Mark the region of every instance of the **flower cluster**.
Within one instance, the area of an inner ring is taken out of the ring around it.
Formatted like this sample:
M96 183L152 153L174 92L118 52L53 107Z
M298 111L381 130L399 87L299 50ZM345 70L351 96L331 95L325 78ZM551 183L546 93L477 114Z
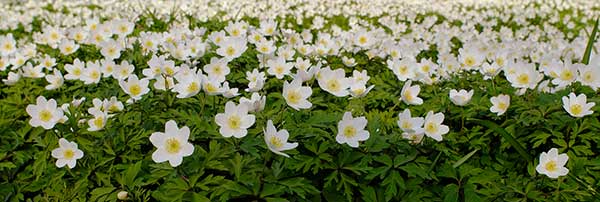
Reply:
M269 1L225 0L216 2L196 1L185 4L162 0L142 3L126 1L91 3L77 0L59 0L50 5L37 5L35 1L6 3L0 17L0 101L9 107L0 106L1 114L16 114L1 125L19 124L30 137L12 129L7 134L16 134L56 160L56 167L87 168L101 162L130 163L133 159L121 155L132 150L141 150L140 161L154 162L150 168L177 167L177 181L163 181L167 184L189 184L187 196L198 190L203 194L214 184L222 184L221 190L239 189L248 184L258 187L234 194L213 193L207 201L218 200L214 195L264 197L270 201L272 186L263 184L287 178L281 192L297 194L311 191L291 191L299 181L291 174L313 172L311 177L323 175L322 170L333 170L320 185L340 184L323 190L344 190L351 198L353 191L387 200L402 200L396 195L414 185L439 180L432 174L438 167L457 170L436 177L457 178L463 185L433 188L444 193L457 192L456 200L479 194L474 189L492 186L478 181L485 174L497 171L471 169L468 174L457 168L470 159L479 158L478 165L497 168L507 165L523 168L534 161L530 155L542 151L534 171L552 178L568 175L570 166L589 166L579 159L594 158L597 137L589 137L598 129L597 94L600 84L600 55L596 53L597 43L586 32L594 17L600 15L599 2L582 0L451 1L433 3L417 0L345 1ZM118 181L126 189L117 194L120 200L147 195L132 192L135 173L148 171L138 167L120 166L133 174ZM242 181L242 167L260 160L252 169L272 172L244 185L224 183L231 178ZM45 155L24 155L1 151L2 159L14 158L20 162ZM387 188L377 190L361 186L353 178L364 174L368 179L364 185L380 183ZM529 162L519 165L511 164L513 148ZM214 177L215 182L197 183L199 178L213 178L212 173L229 173L235 177ZM190 175L186 170L196 164L208 167L197 169L199 176ZM33 172L40 173L44 165L36 161ZM115 151L113 143L132 146ZM111 158L94 158L98 153L109 153ZM238 155L224 163L219 156ZM105 189L91 192L97 200ZM474 152L459 157L465 147ZM486 158L474 156L478 151L486 152ZM402 177L421 180L403 183ZM0 172L14 164L0 165ZM57 142L58 148L45 149ZM567 164L570 155L574 165Z

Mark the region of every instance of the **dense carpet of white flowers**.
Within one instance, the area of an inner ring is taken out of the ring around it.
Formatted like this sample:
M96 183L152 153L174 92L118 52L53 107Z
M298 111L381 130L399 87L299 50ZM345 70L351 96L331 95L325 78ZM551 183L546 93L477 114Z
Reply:
M0 200L9 201L353 201L600 201L600 157L598 109L600 81L600 59L596 43L600 1L578 0L515 0L399 1L395 0L259 1L228 0L216 1L8 1L0 3L0 134Z

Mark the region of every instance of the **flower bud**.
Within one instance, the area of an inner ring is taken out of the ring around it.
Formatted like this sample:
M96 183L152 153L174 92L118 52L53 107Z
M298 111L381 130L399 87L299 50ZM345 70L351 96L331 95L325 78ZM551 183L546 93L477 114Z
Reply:
M120 191L119 193L118 191L117 198L120 200L127 200L128 196L128 192L126 191Z

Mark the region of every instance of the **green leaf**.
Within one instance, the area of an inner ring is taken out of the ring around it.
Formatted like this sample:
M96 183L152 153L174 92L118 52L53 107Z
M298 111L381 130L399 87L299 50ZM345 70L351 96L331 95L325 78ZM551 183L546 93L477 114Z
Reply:
M129 166L126 171L126 173L123 177L124 179L123 181L127 187L132 188L134 187L134 181L137 175L141 169L141 165L142 161L138 161L137 163L132 166Z
M367 187L363 187L360 192L361 192L362 198L365 202L377 202L377 196L374 188L370 186L365 186Z
M590 56L591 56L591 52L593 48L597 33L598 29L599 20L600 18L597 18L594 25L593 30L588 41L584 54L582 59L582 63L587 64L585 65L589 64Z
M453 168L456 168L460 166L461 165L471 157L479 150L477 149L474 150L468 154L463 157L453 164Z
M472 121L481 125L483 125L493 130L503 136L517 151L520 155L528 161L532 161L532 158L526 151L523 146L520 145L514 137L505 130L495 123L492 122L487 120L483 120L471 118L470 118L466 120Z
M451 184L443 188L444 200L442 201L447 202L459 202L459 189L458 185L454 184Z
M104 198L115 190L117 188L111 187L100 187L102 188L97 188L91 191L93 192L89 193L91 194L90 201L103 201L105 200L100 200L102 196L102 198Z
M285 188L284 186L273 184L268 184L268 183L263 185L260 195L261 198L265 198L263 197L274 195L278 193L282 193Z

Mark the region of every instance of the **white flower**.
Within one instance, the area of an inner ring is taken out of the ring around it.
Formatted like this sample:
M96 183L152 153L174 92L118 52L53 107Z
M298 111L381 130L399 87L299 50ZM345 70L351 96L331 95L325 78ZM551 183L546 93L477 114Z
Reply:
M35 78L41 78L45 76L45 74L43 71L43 67L39 65L34 67L32 66L31 62L26 62L28 63L20 68L23 70L23 75L24 77Z
M565 165L569 158L567 154L564 153L559 155L557 150L559 149L553 148L548 151L548 153L544 152L540 153L539 163L536 167L536 170L538 173L546 175L551 178L556 178L567 175L569 171L565 166Z
M362 117L353 118L351 112L345 112L341 121L338 122L338 132L336 137L336 141L340 144L346 143L350 146L355 148L359 146L359 141L363 141L367 140L370 136L369 132L363 129L367 126L367 120L364 116Z
M67 74L63 77L67 80L79 80L81 77L85 68L85 63L76 58L73 62L73 64L66 64L64 67L67 72Z
M467 91L463 89L457 92L455 89L451 89L449 93L449 97L452 103L459 106L465 106L471 99L473 95L474 91L474 90Z
M87 111L94 117L88 120L88 124L89 126L88 131L95 131L102 130L106 124L107 119L108 115L107 112L96 108L91 108Z
M34 127L41 126L45 129L50 129L54 127L54 125L60 121L64 114L62 109L58 107L56 102L54 99L46 100L46 98L42 96L38 96L36 101L36 105L31 104L26 107L26 111L31 117L29 124Z
M9 33L8 35L4 36L0 36L0 55L3 56L7 56L17 51L16 42L12 34Z
M120 57L122 49L123 49L120 43L112 39L110 39L101 43L100 42L101 54L107 59L115 59Z
M107 100L105 99L103 103L103 108L107 110L110 113L121 111L124 109L122 102L118 101L116 97L114 96Z
M177 98L188 98L193 96L199 93L201 89L202 80L200 75L199 75L195 73L191 73L191 74L184 75L176 77L176 78L178 82L174 87L173 85L173 91L178 93Z
M62 39L60 43L59 47L61 54L65 55L69 55L73 53L79 49L79 45L75 44L74 40Z
M275 153L286 157L290 156L282 152L283 151L293 149L297 147L299 143L287 143L289 135L287 130L283 129L279 131L277 131L277 130L273 124L272 120L268 120L267 123L266 129L267 130L263 129L264 135L264 139L269 149L270 150Z
M290 84L285 80L283 87L283 91L282 95L289 106L297 110L310 108L313 105L307 99L311 96L312 90L310 87L302 86L302 83L300 79L294 79Z
M364 48L371 46L373 44L374 44L375 39L372 35L371 32L369 32L363 29L355 33L353 41L355 45Z
M225 106L225 112L217 114L215 117L216 124L220 126L219 133L225 137L232 137L241 138L247 135L247 129L255 123L255 116L248 113L248 108L246 104L240 104L236 106L232 101L228 101Z
M40 62L40 66L42 66L47 69L50 70L56 65L56 59L49 56L50 55L45 55L45 57L38 62ZM2 69L2 65L0 64L0 69ZM2 60L1 57L0 60Z
M508 66L504 69L506 78L511 84L513 87L527 89L525 88L534 89L538 83L543 79L543 75L537 71L534 65L529 63L525 64L523 63L517 63L512 66Z
M132 100L139 100L143 97L142 96L149 92L149 90L148 86L149 82L147 78L146 78L139 80L137 76L135 75L130 75L127 81L123 80L120 80L119 83L120 87L122 88L124 92L131 96Z
M204 76L203 75L202 82L202 88L207 95L219 95L223 93L224 91L224 90L221 86L221 82L218 81L218 80Z
M247 48L246 44L247 42L245 38L241 37L229 37L229 38L221 43L216 51L217 54L224 57L229 61L230 61L240 56L241 56L241 54L245 52Z
M206 72L208 76L220 82L224 82L226 80L226 76L230 73L230 69L227 65L229 64L225 58L219 59L215 57L214 57L210 59L210 63L204 66L204 72Z
M78 149L78 147L77 143L68 141L64 138L60 138L59 141L59 148L54 149L51 153L52 157L57 158L56 164L55 165L60 168L65 166L66 165L71 169L75 167L77 159L81 159L84 155L83 151Z
M402 133L402 137L405 139L409 140L411 144L418 144L422 142L424 136L424 132L422 129L421 131L405 132Z
M587 103L587 98L585 94L581 94L577 96L576 97L575 93L571 93L567 96L569 97L565 96L562 97L563 107L571 116L580 118L581 117L592 114L594 112L590 109L596 104L593 102Z
M425 117L424 126L425 135L434 139L437 141L440 141L444 138L441 136L449 132L449 127L445 125L442 124L442 123L444 119L444 115L442 112L434 114L433 111L429 111Z
M103 74L103 77L108 77L112 76L112 75L115 70L117 66L115 62L112 60L108 59L104 59L100 61L102 74Z
M582 83L580 84L586 85L590 87L595 91L599 88L600 88L600 68L596 65L597 66L587 65L581 65L579 69L579 75L577 78L577 80Z
M1 80L7 85L13 85L17 83L20 79L22 74L20 69L16 72L9 72L7 78Z
M415 67L416 69L416 60L415 62L413 58L407 58L402 60L396 59L388 60L387 62L388 68L392 70L398 79L398 80L402 81L406 81L406 80L415 78L416 76Z
M552 80L552 84L554 84L562 87L563 86L567 86L571 84L573 82L579 78L577 78L578 74L578 69L582 69L579 67L585 67L585 65L581 64L571 64L570 62L566 62L563 66L559 66L558 69L554 70L554 73L557 77Z
M248 92L255 92L261 90L263 87L266 79L265 74L264 72L259 72L258 69L253 69L253 71L251 72L246 72L246 79L250 81L246 90Z
M268 60L266 64L270 67L267 71L270 75L274 75L277 79L283 79L284 75L289 75L291 70L293 66L293 63L286 63L285 59L282 57L276 57L278 58Z
M499 116L505 113L508 108L510 105L510 97L509 95L501 94L500 95L493 97L490 98L490 102L491 102L493 106L491 108L490 106L490 111L497 114Z
M370 78L367 73L367 70L360 71L354 70L353 73L352 80L354 84L361 84L366 85Z
M348 67L353 67L357 64L355 59L352 57L349 58L345 56L343 56L342 59L343 64Z
M63 76L59 70L55 69L53 70L54 74L45 76L46 81L49 83L45 88L47 90L53 90L59 88L63 85L64 81Z
M188 140L190 132L189 128L185 126L181 128L178 128L177 123L173 120L169 120L165 125L165 132L156 132L152 133L149 139L153 145L158 149L152 153L152 160L157 163L161 163L169 160L169 164L173 167L177 167L182 163L183 157L190 156L194 152L194 147Z
M115 20L111 23L114 29L117 30L114 32L122 38L125 37L129 34L133 32L135 24L127 20L121 19L117 20Z
M127 62L128 61L123 60L120 64L116 66L112 75L113 77L114 78L118 80L122 80L127 78L133 75L133 70L134 72L135 67Z
M278 23L272 19L268 19L270 20L262 20L261 19L259 32L262 34L266 36L270 36L274 34L277 29Z
M250 99L243 97L239 99L240 104L243 104L247 106L248 110L248 112L253 112L251 113L263 111L266 103L266 96L262 96L258 93L256 92L252 93L252 94Z
M226 98L231 98L235 97L239 95L238 90L240 89L236 88L230 88L228 82L224 82L222 86L223 91L222 95Z
M348 96L349 92L347 89L350 87L350 79L345 78L345 73L343 69L332 70L328 68L324 68L319 71L317 79L320 87L324 90L330 93L335 96L340 97Z
M267 55L272 53L276 50L276 46L274 45L274 41L264 39L263 37L256 45L256 50L261 53Z
M422 117L415 117L413 118L409 109L408 108L398 115L399 120L397 122L398 126L405 132L410 133L419 133L421 134L425 131L422 127L424 122L424 118Z
M424 102L423 101L422 99L418 97L418 95L420 91L420 86L418 85L411 86L412 82L413 81L409 80L407 81L406 81L402 89L401 94L401 100L405 103L409 105L420 105Z
M99 82L101 78L101 72L100 65L97 61L93 62L88 61L85 69L83 74L80 78L84 83L85 84L99 83Z
M359 83L355 83L351 85L349 91L352 98L349 99L358 98L360 98L366 96L367 93L374 88L374 85L370 85L367 89L366 84Z

